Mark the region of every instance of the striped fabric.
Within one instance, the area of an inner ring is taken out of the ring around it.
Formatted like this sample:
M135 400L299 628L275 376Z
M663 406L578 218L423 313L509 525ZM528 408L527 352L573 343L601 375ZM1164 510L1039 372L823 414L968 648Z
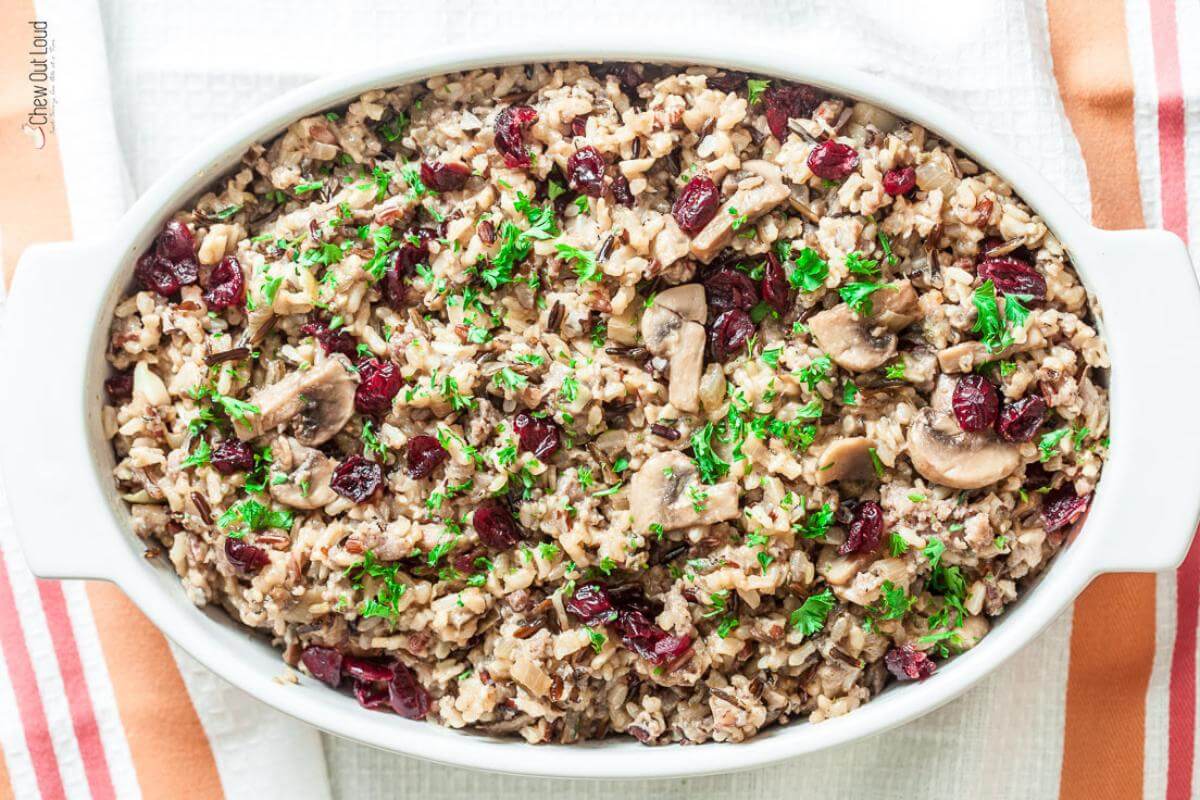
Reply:
M202 798L244 794L227 744L228 715L237 713L240 700L227 690L222 709L197 701L214 682L179 657L116 588L99 584L64 584L35 580L23 565L0 500L0 797ZM1196 760L1197 625L1200 600L1200 547L1194 547L1179 572L1154 576L1111 575L1098 580L1076 603L1069 626L1054 626L1069 646L1064 675L1033 675L1028 679L1060 688L1025 731L1019 728L1022 713L1008 714L1012 726L1003 730L938 731L948 737L933 739L920 723L899 734L903 753L917 753L960 737L980 754L979 761L959 760L957 781L931 782L918 759L892 759L894 796L957 794L952 786L982 786L997 769L1036 769L1038 786L1056 786L1062 799L1143 798L1178 800L1200 796ZM1200 22L1200 3L1191 0L1050 0L1028 14L1049 30L1048 45L1062 106L1086 163L1093 220L1103 228L1165 227L1191 242L1200 241ZM29 242L70 238L82 184L66 184L67 145L52 135L42 144L21 127L29 106L28 57L31 19L62 19L68 5L61 0L5 0L0 5L0 174L9 179L0 206L0 294L22 250ZM843 774L861 763L837 753L740 778L689 781L676 787L579 787L589 797L776 796L807 774ZM332 755L381 778L361 785L428 797L479 796L489 784L469 773L420 765L337 744ZM1005 737L1038 736L1037 750L1055 755L1048 759L992 764L1006 752ZM507 780L492 783L493 797L528 797L540 784ZM69 9L98 16L94 5L80 1ZM826 13L837 7L867 8L848 1L812 11ZM273 767L288 770L287 753L278 753ZM570 796L566 784L554 784L555 796ZM1128 265L1152 277L1154 265ZM857 33L858 46L870 41L870 32ZM763 20L780 7L764 3ZM1024 36L1026 31L1005 29L1003 36ZM613 2L629 13L638 4Z

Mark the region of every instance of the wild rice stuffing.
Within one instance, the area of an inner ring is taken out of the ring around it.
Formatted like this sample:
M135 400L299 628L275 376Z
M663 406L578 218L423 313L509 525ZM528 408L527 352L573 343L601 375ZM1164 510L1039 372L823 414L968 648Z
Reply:
M270 635L292 667L353 693L364 706L539 742L570 742L625 732L645 743L743 741L771 723L844 715L896 680L926 679L942 659L973 647L1084 514L1107 450L1106 350L1091 321L1088 297L1059 242L1006 183L921 127L880 109L813 89L702 68L561 64L475 71L365 94L346 107L297 121L272 142L251 148L234 174L168 223L135 269L137 287L114 311L104 421L119 461L114 474L140 537L166 550L190 598Z

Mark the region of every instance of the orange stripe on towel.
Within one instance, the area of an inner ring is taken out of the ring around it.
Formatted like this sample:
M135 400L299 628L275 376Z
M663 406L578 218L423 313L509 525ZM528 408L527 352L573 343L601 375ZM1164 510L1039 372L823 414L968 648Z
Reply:
M143 795L148 798L186 797L192 800L223 797L220 779L208 740L165 640L146 618L114 585L94 583L88 585L88 595Z
M1097 580L1075 604L1071 642L1060 793L1062 800L1095 800L1099 798L1133 798L1142 796L1145 748L1145 702L1155 646L1155 583L1153 575L1106 575ZM1048 5L1052 57L1063 103L1082 150L1090 182L1094 223L1105 228L1143 227L1133 129L1133 87L1123 6L1116 0L1051 0Z
M5 758L0 753L0 800L14 800L15 796L8 774Z

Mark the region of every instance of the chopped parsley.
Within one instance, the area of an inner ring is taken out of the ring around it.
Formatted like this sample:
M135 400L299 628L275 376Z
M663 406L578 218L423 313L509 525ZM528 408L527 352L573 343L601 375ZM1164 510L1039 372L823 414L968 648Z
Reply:
M873 311L871 295L882 289L894 289L894 284L888 284L861 282L852 282L844 285L838 290L841 297L858 316L869 316Z
M760 102L763 94L770 86L771 80L763 80L748 78L746 82L748 95L748 100L750 105L754 105Z
M181 462L181 467L195 467L210 463L211 455L211 447L209 443L206 439L200 439L200 443L194 452Z
M877 260L864 258L862 253L856 251L848 254L845 258L845 265L850 273L862 275L873 278L878 276L880 273Z
M850 406L856 405L856 398L859 393L858 387L851 381L847 380L844 385L843 390L843 404Z
M823 287L829 271L828 265L814 249L805 246L799 253L794 262L795 266L788 275L789 282L796 288L807 293L814 292Z
M977 312L977 318L972 332L981 334L981 340L989 352L998 352L1010 346L1014 342L1011 333L1013 328L1024 325L1029 313L1028 309L1021 303L1031 300L1031 296L1014 294L1005 296L1003 317L1000 312L993 281L989 279L974 290L972 300Z
M885 372L885 378L893 380L905 380L906 364L902 357L895 362L887 366Z
M796 377L812 391L816 391L818 385L821 381L829 379L828 375L832 365L832 360L826 353L811 361L808 367L803 368L796 373Z
M273 510L253 499L247 499L231 506L218 518L218 525L222 528L226 528L238 521L244 526L230 535L238 534L243 536L246 531L258 531L274 528L290 530L294 521L293 512L285 510Z
M831 589L826 588L822 592L811 595L796 609L789 615L789 624L806 636L812 636L822 630L829 614L837 603Z
M711 421L692 433L691 440L693 451L693 458L699 470L702 480L706 483L711 484L728 474L730 465L718 456L712 448L712 438L716 428Z
M376 591L375 597L364 600L360 610L361 616L365 618L378 617L392 619L399 615L398 604L408 587L398 581L397 576L399 563L383 564L376 560L373 551L369 550L365 554L363 560L347 568L343 573L355 589L362 588L364 577L372 577L380 580L383 584Z
M834 512L829 503L824 503L821 508L808 514L805 519L803 524L795 526L803 538L813 539L824 538L832 524L834 520Z
M1072 430L1068 427L1064 427L1045 434L1041 436L1038 445L1040 455L1039 460L1044 463L1048 461L1058 453L1060 443Z
M589 251L584 251L570 245L560 243L556 245L556 249L560 256L574 264L574 270L580 283L591 281L596 283L602 280L602 274L598 266L595 254Z
M528 379L524 376L516 372L511 367L505 367L493 376L493 381L497 386L511 390L515 390L523 388L528 385Z

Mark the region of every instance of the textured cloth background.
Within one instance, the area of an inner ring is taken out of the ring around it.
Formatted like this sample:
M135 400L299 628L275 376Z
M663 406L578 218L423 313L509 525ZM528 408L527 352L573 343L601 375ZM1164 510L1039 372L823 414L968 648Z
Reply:
M9 271L22 245L37 239L103 236L123 207L183 154L257 104L315 78L442 46L505 36L552 39L558 30L659 31L667 37L735 35L770 48L837 60L885 75L947 104L1008 141L1083 212L1108 225L1163 225L1183 235L1200 233L1200 133L1200 51L1178 45L1200 34L1200 8L1194 0L1050 0L1005 0L752 2L609 0L603 4L541 0L409 2L353 0L209 0L198 4L155 0L3 0L0 19L49 18L73 72L59 76L62 166L26 157L5 161L22 146L6 113L20 110L28 86L12 68L23 34L0 30L0 171L26 185L0 195L0 263ZM22 565L0 499L0 796L215 797L334 797L561 798L872 797L1095 798L1138 795L1175 800L1193 796L1197 565L1145 580L1108 579L1088 592L1095 599L1111 598L1116 609L1085 601L1050 627L1037 641L963 698L897 731L840 750L745 774L654 783L542 781L479 774L396 757L318 734L261 706L171 651L112 587L36 583ZM1127 648L1136 668L1109 676L1103 657L1084 646L1100 627L1113 648ZM1119 726L1108 730L1106 678L1133 697ZM1144 629L1136 647L1127 628L1131 618ZM1135 605L1149 616L1120 617ZM1130 136L1113 135L1122 116ZM56 181L62 198L45 195ZM113 653L137 654L137 665Z

